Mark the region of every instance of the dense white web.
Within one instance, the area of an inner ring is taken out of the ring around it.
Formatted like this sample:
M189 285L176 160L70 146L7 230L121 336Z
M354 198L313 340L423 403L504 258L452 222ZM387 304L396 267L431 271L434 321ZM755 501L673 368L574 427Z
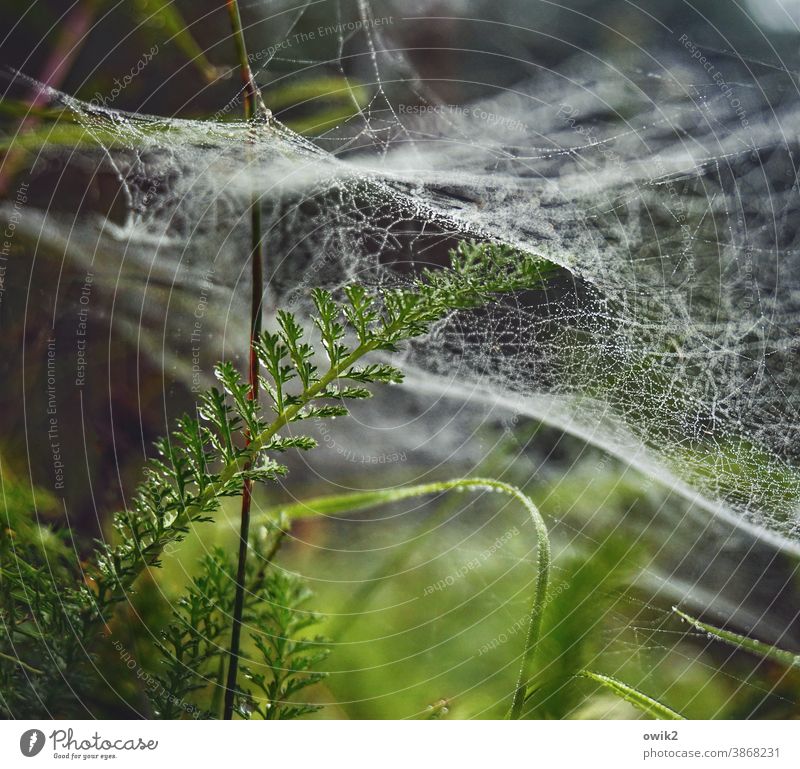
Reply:
M50 94L75 115L91 136L65 160L87 175L118 175L125 213L111 217L75 216L52 207L28 214L18 227L43 250L92 271L114 299L114 323L158 363L191 381L198 363L205 379L219 356L241 355L247 320L247 203L255 191L264 205L268 263L267 306L305 310L311 286L402 281L411 269L444 262L448 248L464 237L500 241L542 256L561 268L544 291L514 297L477 314L453 316L405 353L407 409L427 398L442 406L424 434L373 428L366 439L382 454L425 443L430 455L444 461L472 435L487 409L531 416L609 453L681 496L697 516L723 520L744 538L800 554L800 395L797 347L800 300L797 165L800 92L793 73L715 51L712 75L681 44L658 51L630 50L613 63L582 53L557 71L531 67L529 76L466 103L450 104L418 73L402 46L403 19L377 25L382 9L358 0L360 22L337 30L335 68L351 77L349 45L362 46L362 76L372 96L358 114L311 143L276 122L253 129L234 123L135 116L93 107L61 94ZM395 393L361 414L372 425L403 410ZM202 314L202 350L193 358L191 333L200 301L214 308ZM314 66L300 51L283 51L264 62ZM292 32L307 8L293 6L286 23ZM707 601L722 601L713 589Z

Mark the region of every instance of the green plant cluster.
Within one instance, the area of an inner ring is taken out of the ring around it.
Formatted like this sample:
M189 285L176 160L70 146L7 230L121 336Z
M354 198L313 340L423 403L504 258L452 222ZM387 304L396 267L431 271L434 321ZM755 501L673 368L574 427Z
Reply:
M254 343L263 401L251 400L249 384L229 361L215 368L220 385L201 396L195 416L182 416L173 435L160 440L129 508L115 515L111 542L75 543L70 528L45 522L58 516L54 500L25 486L3 467L4 520L0 535L0 709L7 717L79 716L115 713L98 693L101 681L126 669L99 639L117 636L157 576L164 550L178 544L199 525L217 519L223 499L240 496L245 478L270 484L288 471L277 458L289 450L311 450L317 444L301 430L305 421L348 415L348 403L370 397L372 386L402 382L402 372L385 359L404 342L421 336L451 312L476 310L504 293L540 287L551 268L546 262L502 246L466 243L454 250L449 268L426 271L402 287L374 289L349 285L338 298L328 291L314 290L312 324L279 310L274 329L261 333ZM676 710L594 665L596 655L585 639L595 636L587 605L598 615L606 609L594 598L601 587L595 576L620 557L583 556L562 592L548 587L550 556L548 533L535 505L517 488L493 479L471 478L402 488L323 497L273 509L256 521L259 527L246 560L243 624L247 631L247 652L236 681L235 712L239 718L278 719L303 717L315 711L313 688L323 680L328 641L312 630L320 618L306 607L310 594L303 581L274 564L285 533L295 518L355 511L408 498L457 490L498 491L519 502L529 513L537 535L536 575L518 682L509 698L512 717L548 718L578 712L590 685L626 702L650 718L682 718ZM238 566L227 551L215 547L203 557L186 591L171 601L170 616L134 639L137 669L129 674L132 707L156 718L220 717ZM797 668L797 656L678 613L696 629L774 664ZM450 712L449 702L441 699L427 715L439 718Z
M319 622L318 614L304 608L312 594L299 577L272 567L271 560L281 540L282 530L271 526L269 531L265 528L248 560L244 622L251 629L250 638L257 655L242 670L243 681L237 693L237 715L242 718L258 717L265 720L292 719L314 712L319 706L297 701L299 693L323 679L325 674L316 669L328 655L322 636L304 637L304 632ZM219 716L235 587L235 563L222 548L215 548L201 560L199 574L172 610L172 620L161 633L157 645L161 663L155 685L147 689L156 718L175 719L190 715L195 718L215 718Z
M269 395L262 404L250 398L250 387L230 361L215 367L220 386L202 395L196 415L179 418L174 434L157 442L157 455L148 464L129 508L114 515L112 541L97 541L90 556L76 568L63 545L70 531L28 526L24 515L8 519L2 542L2 665L4 709L17 715L33 689L40 693L34 708L56 713L60 694L80 701L84 690L77 680L91 674L98 635L109 631L119 608L131 602L139 580L160 566L164 549L182 541L194 526L213 520L224 498L241 495L245 479L269 484L287 471L275 458L290 449L309 450L317 443L293 428L305 420L347 416L347 402L371 397L367 386L402 382L402 372L385 361L362 361L370 353L394 353L401 343L426 334L433 323L458 310L473 310L494 300L499 294L540 287L551 266L539 259L501 245L462 243L452 253L449 268L424 271L405 286L372 290L356 285L345 287L341 301L321 288L311 292L315 311L312 321L320 345L314 346L299 320L289 312L278 311L276 330L263 332L254 343L261 389ZM306 597L303 591L270 571L267 560L261 584L250 591L249 610L256 628L265 631L254 639L268 673L252 667L242 672L267 701L263 706L242 686L237 712L269 718L306 712L281 703L314 679L305 666L318 658L298 635L306 625L291 618ZM230 612L231 565L220 552L202 562L201 574L178 605L177 613L158 645L168 664L155 676L177 703L212 680L208 666L224 667L221 641ZM155 701L155 714L175 716L174 702ZM287 663L298 653L306 662Z

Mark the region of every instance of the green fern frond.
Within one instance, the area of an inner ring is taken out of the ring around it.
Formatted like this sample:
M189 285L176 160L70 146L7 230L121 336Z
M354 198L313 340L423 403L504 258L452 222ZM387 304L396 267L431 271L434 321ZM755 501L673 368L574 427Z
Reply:
M145 691L153 704L156 717L164 719L175 719L190 714L201 717L214 716L209 705L198 703L197 694L216 683L221 660L224 656L224 638L229 631L229 619L233 606L233 568L222 549L216 549L202 559L200 573L193 581L186 594L178 600L173 612L173 620L161 633L157 645L162 664L153 677L155 685L146 687Z
M366 386L401 381L402 375L395 367L382 363L361 364L362 359L374 352L396 350L398 344L426 333L432 324L454 310L481 307L499 294L538 287L551 268L546 262L501 245L462 244L451 253L451 265L447 269L427 270L403 289L381 289L371 293L361 286L348 286L340 303L327 291L318 288L311 292L316 311L311 323L317 328L328 364L322 372L312 360L314 353L298 320L288 312L279 312L277 331L265 331L253 344L270 404L262 405L248 397L249 386L230 362L218 365L215 372L223 390L213 389L203 396L198 407L199 420L183 416L173 436L158 443L159 456L152 461L131 508L114 518L120 541L115 547L103 545L95 573L97 613L101 617L107 607L120 599L144 567L157 566L165 544L181 540L193 523L209 520L218 509L220 498L239 495L244 478L270 483L285 473L285 468L264 456L291 448L308 450L317 444L308 436L286 436L280 432L293 422L348 415L347 402L371 396L369 388L339 385L340 380L350 380Z
M318 615L303 608L312 594L295 575L272 570L259 594L260 600L250 601L245 616L248 623L259 629L251 638L261 658L243 667L244 675L257 691L245 693L239 711L244 714L249 712L266 720L283 720L297 718L318 710L320 706L296 701L297 694L321 681L327 674L316 669L328 656L325 639L320 636L306 637L303 632L319 621Z
M116 606L128 600L133 584L143 571L158 567L165 547L182 541L195 524L212 520L225 497L241 496L244 480L272 483L288 471L274 456L292 449L311 450L317 443L309 436L286 429L305 420L347 416L349 403L371 397L371 386L402 382L402 372L387 362L367 360L372 354L396 351L399 345L428 332L432 324L454 311L477 309L504 293L540 287L551 268L548 263L504 246L470 243L453 250L449 268L425 271L402 288L346 287L339 298L321 288L311 292L315 311L307 328L291 313L279 311L275 330L262 333L253 345L266 398L260 403L249 398L249 385L231 362L223 362L214 369L219 385L200 397L195 415L181 416L172 435L155 443L156 454L147 464L142 481L127 508L113 516L114 542L96 541L94 555L79 571L64 565L68 572L57 589L41 565L59 562L15 545L7 531L2 534L3 561L0 576L0 607L9 635L0 645L0 681L22 697L45 691L78 691L80 670L88 670L99 629L114 620ZM218 680L219 652L208 646L219 630L218 615L230 599L217 584L194 582L160 641L160 651L171 659L157 673L164 690L178 701L195 699L207 679ZM304 661L315 657L316 639L276 648L263 636L255 642L269 670L287 671L276 678L252 666L251 682L271 706L261 714L269 718L300 714L305 706L283 702L317 678ZM203 566L208 580L228 568L216 555ZM175 702L153 700L159 714L175 714ZM6 696L0 707L19 716L19 703ZM264 621L277 628L287 617L263 616ZM199 597L204 590L214 597L207 607ZM310 342L310 328L319 339L319 350ZM272 583L272 591L289 591L291 587ZM297 625L287 637L296 638Z

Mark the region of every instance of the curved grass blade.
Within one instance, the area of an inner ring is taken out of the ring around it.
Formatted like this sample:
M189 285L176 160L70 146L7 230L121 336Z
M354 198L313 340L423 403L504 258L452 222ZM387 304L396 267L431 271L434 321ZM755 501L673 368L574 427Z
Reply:
M723 642L788 667L800 668L800 655L784 650L763 642L729 631L722 629L701 621L681 611L677 607L673 607L673 611L680 617L695 628Z
M351 512L405 499L457 490L481 490L497 492L507 495L519 502L530 515L537 534L537 578L520 672L508 718L517 719L522 715L528 684L533 676L533 662L541 631L542 617L546 601L551 556L548 531L542 516L530 498L517 488L503 482L485 478L466 478L407 487L319 497L303 502L280 506L267 510L260 519L274 520L280 514L287 520Z
M685 720L685 717L660 702L615 678L588 670L583 670L577 675L600 684L647 715L659 720Z

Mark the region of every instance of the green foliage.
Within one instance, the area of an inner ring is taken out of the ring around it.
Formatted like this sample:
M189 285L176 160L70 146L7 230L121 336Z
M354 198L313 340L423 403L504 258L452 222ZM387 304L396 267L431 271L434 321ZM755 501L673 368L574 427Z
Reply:
M182 416L173 435L156 443L157 455L149 462L129 508L113 516L114 542L95 542L95 552L78 575L73 569L56 580L50 559L35 538L57 545L49 530L24 531L24 548L14 544L22 528L17 520L3 536L2 611L6 628L3 674L9 682L3 693L9 711L39 685L29 681L33 669L42 670L42 689L72 691L70 680L89 668L99 629L114 623L116 608L128 601L135 582L143 573L160 566L163 548L181 542L195 525L212 520L224 498L240 495L245 480L271 483L287 471L274 457L290 449L310 450L316 442L289 427L305 420L345 416L348 402L370 397L369 385L402 382L402 372L386 362L361 362L373 352L395 352L401 343L427 333L431 324L453 311L477 309L501 293L540 286L549 265L503 246L460 244L447 269L425 271L406 286L372 291L360 286L347 286L342 301L320 288L311 292L316 311L312 320L323 354L318 354L299 321L291 313L278 312L276 330L263 332L254 344L261 386L267 395L262 403L249 399L249 386L229 361L215 367L220 386L202 395L196 417ZM253 641L264 662L246 671L255 693L242 689L239 713L246 716L252 699L252 712L268 718L295 717L308 711L303 705L283 703L318 678L310 669L320 660L319 641L298 638L309 619L299 619L295 609L307 598L301 587L273 576L264 567L248 611L259 631ZM208 681L218 680L222 664L218 645L232 588L231 566L218 553L203 563L203 571L179 605L158 646L167 661L156 677L168 700L157 694L154 705L158 715L175 717L177 704L196 697Z
M530 683L535 677L535 656L541 633L541 624L547 601L551 558L549 538L545 523L533 501L518 489L505 483L490 479L470 478L404 487L321 497L276 507L264 512L265 520L273 520L277 516L288 521L324 514L333 515L352 512L406 499L452 491L481 490L503 493L520 502L529 514L537 533L538 554L536 566L537 584L532 603L522 656L523 661L509 716L515 719L521 717L527 700L541 698L543 688L551 695L564 687L552 688L549 680L544 687L537 683L529 692ZM614 677L587 670L580 670L573 675L594 681L651 717L659 719L682 719L682 716L663 704ZM565 591L559 591L558 597L551 594L552 601L563 609L567 602L559 596L580 593L580 583L589 588L594 575L584 562ZM446 702L442 701L426 712L425 718L440 718L442 710L446 712ZM594 557L600 562L598 570L606 566L605 559L612 557L607 547ZM579 623L587 621L588 612L584 609L575 611L574 618ZM555 650L560 657L564 647ZM586 596L580 596L581 604ZM580 644L576 650L580 654Z
M325 677L313 669L328 656L323 637L308 639L302 636L303 631L318 621L318 616L304 607L312 594L301 580L274 567L270 561L279 544L280 531L274 529L270 536L263 537L248 560L244 624L256 630L251 634L255 658L242 672L253 688L240 687L236 713L243 718L283 719L298 718L316 710L317 706L295 701L297 694ZM167 719L186 717L214 718L220 716L219 707L235 591L235 564L220 547L201 559L200 571L173 610L173 619L163 631L157 645L161 660L153 675L156 685L147 690L157 717Z
M592 549L580 548L561 554L558 577L550 586L544 618L536 671L528 689L524 711L524 717L538 719L569 719L586 701L586 693L575 679L587 668L594 667L602 652L604 623L615 607L630 575L625 567L632 562L632 550L621 543L610 539Z
M85 607L82 595L73 591L62 595L60 586L74 582L78 577L71 565L65 534L57 532L48 524L39 522L43 513L54 512L55 502L43 491L32 492L30 486L19 482L5 465L0 471L4 507L0 531L0 668L0 716L5 717L34 717L44 712L59 714L70 699L71 692L83 688L84 677L76 664L82 655L81 647L88 639L80 619Z
M348 380L364 384L401 382L403 373L388 364L357 366L369 352L397 350L398 343L426 334L431 324L455 309L473 309L489 302L495 294L541 285L540 260L504 247L462 243L453 253L450 269L426 271L407 288L384 290L371 295L364 287L350 286L345 291L346 301L338 303L329 292L319 289L312 292L316 313L314 320L327 360L322 371L314 361L314 348L303 340L305 331L291 314L279 311L277 331L265 331L253 345L261 367L260 384L269 397L265 405L248 398L249 386L231 363L220 364L215 370L223 389L214 388L202 397L198 410L200 419L183 416L174 435L157 443L159 456L152 460L130 509L114 517L120 543L115 546L101 545L95 575L98 616L121 598L143 568L158 565L161 552L168 543L182 540L191 525L209 520L217 510L222 497L239 495L245 478L269 483L287 471L268 454L285 452L288 448L310 449L315 445L311 437L280 432L294 422L347 415L346 401L370 397L369 389L344 385Z
M240 697L239 713L245 717L256 715L267 720L294 719L318 710L319 706L295 701L298 694L322 680L326 675L315 668L328 656L324 638L317 636L309 639L303 636L304 631L319 621L318 615L303 608L312 594L295 575L272 570L269 577L250 597L246 606L245 623L260 629L250 636L261 659L244 667L244 675L256 691L244 690Z
M164 719L176 719L188 713L200 712L205 718L214 714L211 705L202 706L197 695L217 679L224 656L224 644L229 628L229 619L233 606L233 569L223 550L217 549L202 559L200 574L194 578L186 594L178 600L173 610L173 620L161 633L157 646L162 658L160 668L155 671L154 677L158 685L147 692L153 704L155 716Z

